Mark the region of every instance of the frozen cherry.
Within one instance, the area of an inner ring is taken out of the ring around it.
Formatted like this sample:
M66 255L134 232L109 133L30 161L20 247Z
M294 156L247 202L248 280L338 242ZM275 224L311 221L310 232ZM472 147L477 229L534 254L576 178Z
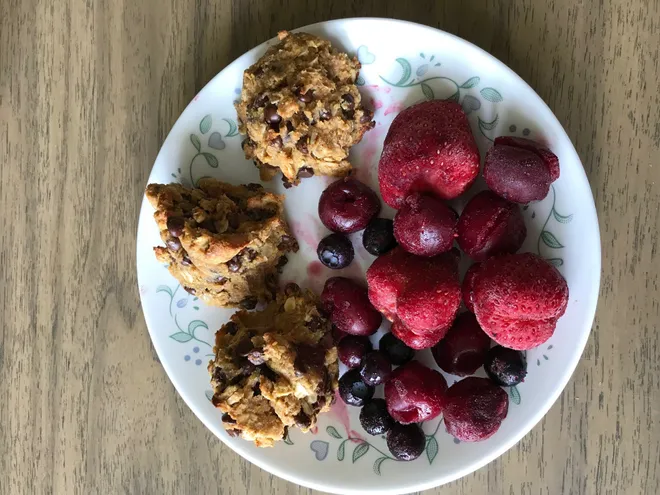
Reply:
M331 320L338 329L349 334L364 336L371 335L377 331L382 321L382 315L374 308L369 300L366 288L345 277L331 277L326 282L321 296L321 300L325 310L331 315Z
M412 348L408 347L404 342L399 339L392 333L387 333L380 339L379 346L379 350L385 353L393 365L402 365L410 361L414 358L415 352Z
M498 195L510 201L518 203L526 203L543 199L548 193L550 184L559 177L560 170L558 158L547 148L529 139L510 137L499 137L495 139L494 146L487 152L484 163L483 174L488 187Z
M378 435L383 434L391 428L394 422L393 420L387 411L386 403L384 399L377 398L366 404L362 409L359 416L360 422L364 430L371 435Z
M352 261L354 257L354 250L351 241L346 237L340 234L333 233L321 240L317 248L317 254L320 261L327 267L333 269L339 269L347 267Z
M394 235L399 244L407 251L415 255L431 257L450 250L456 236L456 226L458 218L455 212L438 199L428 194L414 193L407 197L394 219Z
M367 226L363 234L363 246L369 253L375 256L381 255L394 248L397 244L393 230L393 220L382 218L375 218Z
M344 402L350 405L357 406L361 406L370 401L374 393L374 388L364 383L358 369L353 369L346 372L339 380L339 393Z
M371 219L379 213L381 206L378 195L371 189L363 183L353 178L345 178L332 183L321 195L318 207L319 216L323 224L333 232L348 233L356 232L365 228Z
M449 388L446 395L443 415L447 432L462 441L471 442L485 440L494 434L499 428L503 419L508 415L508 394L501 388L486 378L468 377L456 383Z
M515 253L522 245L526 236L526 229L521 211L518 205L501 198L491 191L482 191L471 199L465 207L458 222L458 244L465 253L476 261L481 261L496 254L507 253Z
M390 415L397 421L403 424L416 423L433 419L441 413L443 408L443 401L447 388L446 381L440 373L427 367L416 361L412 361L394 370L385 384L384 393Z
M386 440L388 448L393 456L402 461L410 461L419 457L424 450L426 443L426 438L420 426L416 424L410 424L406 425L400 424L394 424L387 434Z
M372 351L365 356L360 369L360 373L364 382L369 385L376 386L386 381L391 372L391 364L386 354L380 351Z
M373 349L368 338L352 335L348 335L341 339L337 346L339 360L349 368L356 368L360 366L365 355Z
M460 314L444 338L432 348L433 357L440 368L446 372L460 376L472 375L477 369L483 365L491 343L490 337L484 333L478 323L474 314L468 312Z
M521 352L500 346L495 346L487 353L484 366L486 372L491 379L500 386L513 386L522 382L527 374L525 359Z

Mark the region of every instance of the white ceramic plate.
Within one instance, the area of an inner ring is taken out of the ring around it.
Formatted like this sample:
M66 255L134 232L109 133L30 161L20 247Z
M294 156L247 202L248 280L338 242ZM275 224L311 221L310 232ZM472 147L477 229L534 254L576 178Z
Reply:
M338 47L359 57L362 67L358 84L368 105L375 109L376 126L350 154L359 178L378 191L377 166L388 125L401 109L425 98L455 98L464 107L483 156L494 137L501 135L525 136L546 143L560 157L561 175L546 199L523 209L529 235L522 250L536 252L556 265L568 282L571 299L552 339L527 353L529 377L511 390L509 414L496 435L481 443L462 443L447 434L440 418L424 425L428 443L422 456L411 463L398 462L389 455L384 438L368 436L359 425L359 408L347 407L340 401L320 420L317 431L305 435L294 429L285 441L271 449L260 449L247 442L227 436L221 424L221 415L210 403L211 392L206 368L215 331L230 317L231 311L208 307L181 289L165 268L156 261L151 247L161 244L149 203L142 202L137 240L137 265L140 295L149 332L163 366L182 397L204 424L240 455L276 475L309 487L335 493L402 493L426 489L454 480L488 463L519 441L544 415L563 390L583 351L593 321L599 289L600 267L600 242L596 213L588 181L571 142L550 109L522 79L495 58L470 43L442 31L407 22L383 19L344 19L312 25L301 29L329 39ZM205 175L236 183L258 182L257 169L242 155L233 104L240 91L243 70L255 62L273 41L252 49L225 68L193 100L174 125L157 158L148 182L192 184ZM287 266L280 282L294 281L320 291L327 276L345 273L360 278L374 259L361 246L361 233L353 235L357 258L350 268L332 274L318 263L315 252L318 241L327 233L317 217L318 196L330 180L316 176L289 190L284 190L279 179L265 186L286 196L286 211L301 248ZM429 351L422 352L418 359L433 366ZM463 197L452 204L460 211L467 198ZM391 217L393 210L385 208L383 214ZM447 375L450 386L457 379ZM477 185L466 196L476 193Z

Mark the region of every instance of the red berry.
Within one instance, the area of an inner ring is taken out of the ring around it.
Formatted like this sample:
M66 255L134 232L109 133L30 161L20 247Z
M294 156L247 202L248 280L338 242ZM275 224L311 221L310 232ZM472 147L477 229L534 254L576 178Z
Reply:
M387 204L398 209L409 194L416 191L430 192L443 199L452 199L464 192L475 180L479 171L479 153L466 116L458 103L442 100L432 100L416 104L400 112L392 123L385 140L378 171L380 188L383 199Z
M321 296L321 300L325 309L331 316L331 320L338 329L349 334L364 336L371 335L377 331L382 321L382 316L370 303L366 289L346 277L331 277L326 282Z
M568 301L568 285L557 269L534 253L494 256L483 262L474 279L472 300L474 305L474 312L481 327L493 340L502 346L518 350L526 350L541 344L551 337L555 329L557 321L565 312Z
M375 192L363 183L353 178L344 178L332 183L321 195L318 207L319 216L323 224L332 231L343 233L352 233L364 229L372 218L379 213L381 206L378 196Z
M385 384L384 395L390 415L401 424L417 423L435 418L442 412L444 396L447 390L447 385L443 376L438 372L427 367L416 361L412 361L394 370Z
M415 350L420 350L430 348L439 342L445 335L449 327L439 329L435 331L422 335L416 334L406 327L401 321L397 319L392 323L391 330L392 334L403 342L409 347Z
M431 257L450 250L457 235L456 231L457 217L456 213L441 201L428 194L413 193L406 198L394 219L394 235L398 243L407 251L415 255Z
M486 378L468 377L452 385L446 393L445 405L443 413L445 425L447 432L462 441L473 442L487 439L497 431L508 412L508 396L506 392Z
M506 201L490 191L483 191L471 199L464 209L458 222L458 244L465 253L476 261L481 261L495 254L508 253L515 253L522 245L526 236L526 229L520 208L516 204Z
M483 331L472 313L467 312L460 314L446 335L432 350L434 358L439 367L446 372L460 376L471 375L484 364L486 356L490 348L491 340Z

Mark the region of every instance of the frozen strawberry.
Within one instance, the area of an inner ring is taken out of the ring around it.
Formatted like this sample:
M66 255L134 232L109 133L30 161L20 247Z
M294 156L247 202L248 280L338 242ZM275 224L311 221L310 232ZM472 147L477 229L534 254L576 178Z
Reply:
M388 320L393 321L396 316L396 306L397 300L407 283L408 279L405 273L405 265L411 256L400 247L395 248L376 259L366 272L369 299L375 308L381 312Z
M424 258L409 254L398 247L377 259L367 271L367 279L369 290L369 298L373 305L392 321L398 316L412 332L422 335L444 328L448 328L455 317L460 306L461 292L457 273L458 255L454 250L432 258Z
M326 282L321 297L324 308L331 316L332 323L340 330L349 334L361 336L371 335L377 331L382 321L382 315L371 305L365 288L350 279L343 277L331 277Z
M443 199L451 199L457 197L473 183L479 171L479 153L466 116L458 103L452 101L432 100L416 104L400 112L392 123L386 137L379 165L379 183L383 200L392 207L399 208L410 193L415 191L430 192Z
M465 275L464 279L462 283L462 295L463 301L466 307L469 311L474 312L474 308L472 300L473 296L473 290L474 280L478 270L480 266L480 263L475 263L469 267Z
M497 145L506 145L524 149L535 152L537 154L542 158L550 173L551 180L554 181L558 179L560 175L560 169L558 157L550 150L546 147L535 141L525 138L510 136L500 136L495 139L494 144Z
M483 331L472 313L466 312L458 316L444 338L431 350L436 362L441 369L448 373L460 376L471 375L484 364L486 356L490 348L491 340Z
M446 393L443 414L446 429L448 433L462 441L473 442L487 439L497 431L508 412L508 396L506 392L486 378L468 377L452 385Z
M503 346L518 350L525 350L539 345L548 340L553 333L558 319L564 314L568 301L568 285L557 269L535 254L523 253L524 254L503 255L490 258L482 263L474 278L472 300L476 317L483 330L496 342Z
M444 397L447 390L447 385L443 376L438 372L427 367L416 361L411 362L399 367L392 372L384 388L384 394L389 414L398 422L404 424L417 423L435 418L442 412L443 408Z
M422 276L409 284L399 297L397 304L397 316L412 332L421 335L443 328L448 328L454 320L458 312L461 301L461 291L456 270L446 261L437 261L446 265L442 270L437 266L426 276Z
M547 195L551 183L559 177L559 163L557 157L550 150L539 144L527 139L511 137L500 137L495 139L494 145L488 152L485 159L483 173L488 187L498 195L510 201L524 204L542 199Z
M495 254L508 253L515 253L522 245L526 236L526 228L519 206L504 199L489 191L482 191L471 199L464 209L458 222L458 244L465 253L476 261L481 261Z
M409 329L398 319L392 322L391 333L409 347L416 350L420 350L430 348L437 344L445 335L449 328L449 327L441 328L427 333L423 335L419 335L413 332Z
M450 250L457 235L456 231L457 217L456 213L441 201L428 194L413 193L405 199L394 219L394 235L398 243L408 252L421 256L434 256Z

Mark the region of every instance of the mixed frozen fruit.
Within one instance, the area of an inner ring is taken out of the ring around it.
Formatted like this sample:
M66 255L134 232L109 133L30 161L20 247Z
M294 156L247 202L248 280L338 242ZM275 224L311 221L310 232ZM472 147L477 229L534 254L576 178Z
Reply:
M374 191L354 179L337 181L323 192L318 211L324 225L334 232L351 233L365 228L362 239L365 250L377 257L366 272L367 290L353 281L339 277L328 279L322 299L336 327L347 334L338 342L339 360L350 369L340 380L340 396L350 405L361 406L360 421L366 433L386 436L391 454L401 460L413 460L424 451L426 438L419 424L443 415L446 430L457 439L470 442L483 440L495 434L508 412L508 394L501 388L519 385L527 375L525 356L520 352L547 341L567 306L568 286L555 267L533 253L516 254L525 241L527 231L519 204L544 198L559 173L558 159L548 148L524 138L498 138L486 157L484 176L490 189L474 195L459 214L443 200L455 198L469 188L479 172L479 156L465 116L456 103L433 101L414 105L399 114L388 131L379 165L379 185L384 202L397 209L394 220L376 218L381 208ZM463 378L448 388L443 374L414 360L416 350L430 348L436 363L442 371ZM368 337L379 328L382 314L391 324L391 331L382 336L375 351ZM460 283L458 269L461 254L453 242L474 262ZM378 386L384 384L384 399L373 398ZM483 367L488 379L470 376ZM468 310L460 313L461 302Z

